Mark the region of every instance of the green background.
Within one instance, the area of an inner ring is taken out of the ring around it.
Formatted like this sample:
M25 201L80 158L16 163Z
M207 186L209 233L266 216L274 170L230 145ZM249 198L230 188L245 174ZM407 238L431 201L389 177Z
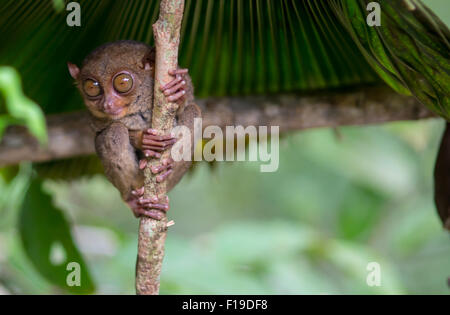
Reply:
M450 294L446 281L450 275L450 236L442 228L433 203L432 182L433 167L444 125L440 118L417 122L399 122L381 126L347 127L296 132L284 136L280 143L280 167L276 173L260 173L258 162L199 163L170 194L172 207L168 216L177 223L169 229L161 283L161 294L333 294L337 293L364 294L405 293ZM89 271L90 277L83 274L82 285L91 288L95 284L95 293L134 294L134 274L137 249L138 222L123 203L118 193L102 175L70 182L45 180L44 188L71 224L72 235ZM21 237L33 237L33 231L24 224L19 234L19 215L29 176L29 167L23 164L21 170L11 183L0 176L0 293L68 293L60 274L54 282L48 280L57 275L49 273L45 279L27 257ZM57 240L45 240L51 246L39 251L36 260L48 260L58 267L62 257L80 257L65 235L61 235L67 242L63 248ZM370 287L365 283L369 272L366 268L369 262L378 262L381 267L381 287ZM447 0L426 0L427 4L449 25L450 17ZM51 212L56 210L46 202L27 199L25 204ZM40 219L39 227L51 236L55 236L55 223Z

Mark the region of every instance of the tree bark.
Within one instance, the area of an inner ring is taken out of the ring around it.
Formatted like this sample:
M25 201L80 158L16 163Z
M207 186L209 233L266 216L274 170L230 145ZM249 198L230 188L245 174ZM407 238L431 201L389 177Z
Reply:
M158 130L161 135L169 133L173 127L178 104L168 103L165 96L160 90L160 86L168 83L172 78L169 74L169 70L177 69L178 63L178 48L180 40L180 32L184 7L184 0L161 0L159 17L153 28L155 38L156 54L155 86L152 119L152 128ZM140 220L139 233L138 256L136 270L136 292L140 295L154 295L159 293L160 275L164 254L164 246L167 230L167 217L163 211L163 215L161 221L143 216ZM165 182L157 183L156 177L151 171L151 167L157 164L161 161L153 158L145 169L145 187L144 198L148 199L154 196L162 197L167 193ZM162 154L161 160L170 157L170 149Z
M401 120L417 120L435 116L413 97L399 95L386 87L371 87L346 92L324 93L312 95L285 94L269 96L257 96L213 98L196 100L197 104L202 108L203 128L212 125L223 127L230 125L280 126L280 132L286 132L321 127L336 127L346 125L358 125L375 124ZM49 141L47 147L42 147L27 131L24 127L16 126L8 128L0 142L0 167L17 164L23 161L41 162L95 153L94 142L94 135L89 126L89 117L86 111L51 115L47 117L47 126Z

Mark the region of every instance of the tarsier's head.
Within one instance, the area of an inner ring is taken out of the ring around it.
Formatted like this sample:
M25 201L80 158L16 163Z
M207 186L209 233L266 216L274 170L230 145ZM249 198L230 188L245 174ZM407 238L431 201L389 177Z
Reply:
M88 55L83 62L81 68L74 64L68 63L69 72L75 80L87 107L94 117L102 118L119 119L129 114L138 112L148 106L152 102L154 70L154 50L145 44L132 41L120 41L101 46Z

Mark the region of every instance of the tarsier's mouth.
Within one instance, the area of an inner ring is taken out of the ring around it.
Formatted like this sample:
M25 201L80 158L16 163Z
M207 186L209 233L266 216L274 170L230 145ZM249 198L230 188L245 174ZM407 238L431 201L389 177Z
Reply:
M118 107L114 109L105 109L104 112L109 115L114 116L119 116L123 111L127 105L123 107Z

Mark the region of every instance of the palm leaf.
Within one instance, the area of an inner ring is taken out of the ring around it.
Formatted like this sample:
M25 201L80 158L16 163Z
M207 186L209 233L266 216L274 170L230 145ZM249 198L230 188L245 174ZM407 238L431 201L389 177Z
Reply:
M333 0L329 2L334 8L341 21L345 25L360 49L370 64L387 83L399 92L412 94L433 111L449 120L450 115L450 32L444 23L418 0L380 1L382 10L381 19L382 27L372 27L368 26L365 19L368 0Z
M180 65L190 68L196 90L196 95L202 97L209 96L306 91L361 85L377 82L377 78L342 25L336 20L333 12L327 1L269 0L244 1L240 0L187 0L182 32ZM3 36L0 51L0 63L15 66L23 77L25 92L40 104L47 114L82 108L82 103L67 72L66 61L81 62L88 52L102 43L122 39L132 39L152 44L153 38L151 24L155 22L158 14L159 1L79 1L82 9L82 27L67 27L66 22L66 12L57 13L51 1L8 0L0 10L0 32Z
M190 68L198 97L289 92L309 92L314 90L353 87L369 84L381 84L380 78L400 93L412 94L440 115L449 118L449 32L446 26L418 0L381 1L383 11L382 20L383 27L368 27L366 21L366 0L187 0L182 29L180 65ZM25 93L38 102L47 114L83 108L82 102L66 70L66 62L70 60L79 64L88 53L100 44L121 39L132 39L153 44L152 25L158 17L159 0L114 1L110 0L93 1L79 0L82 10L82 28L66 26L66 12L56 9L52 1L7 0L0 10L0 32L3 36L0 51L0 63L15 66L23 76ZM61 170L67 171L74 164L69 160L57 165L43 165L39 168L42 174L57 178ZM410 11L405 4L414 5L417 10ZM91 169L99 170L94 164Z

